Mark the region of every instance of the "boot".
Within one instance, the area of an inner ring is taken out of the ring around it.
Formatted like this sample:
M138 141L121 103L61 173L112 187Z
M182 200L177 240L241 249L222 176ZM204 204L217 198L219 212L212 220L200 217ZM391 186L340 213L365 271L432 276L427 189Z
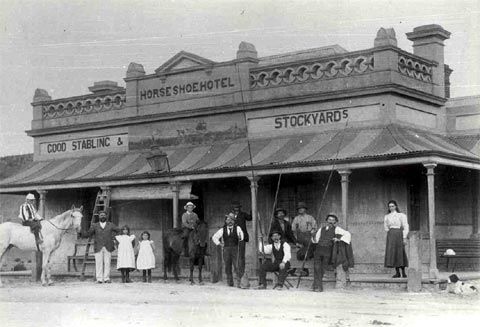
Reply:
M125 280L126 278L126 283L132 283L132 281L130 279L129 275L129 271L130 270L126 269L126 275Z
M400 271L398 267L396 267L395 270L396 270L396 274L391 277L393 278L400 278Z
M125 269L121 268L123 269L120 269L122 279L122 283L125 283L126 281L126 276Z
M151 283L151 269L147 270L148 277L147 278L147 282L150 283Z
M143 270L143 281L144 283L147 282L147 274L146 270Z
M405 272L405 267L401 267L402 275L403 278L407 278L407 276Z

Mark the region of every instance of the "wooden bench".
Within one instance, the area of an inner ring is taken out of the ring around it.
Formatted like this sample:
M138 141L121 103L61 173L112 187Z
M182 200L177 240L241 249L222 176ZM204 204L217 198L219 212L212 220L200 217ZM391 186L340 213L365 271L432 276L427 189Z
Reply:
M78 241L75 245L73 255L67 256L67 271L69 272L71 271L71 267L73 264L74 271L78 273L77 262L81 264L86 260L86 264L95 264L95 257L92 253L93 253L93 242L94 241L90 242L90 246L89 253L85 259L85 248L89 242L85 241ZM117 259L117 255L112 255L111 260L112 263L116 263Z
M444 239L436 241L437 258L439 263L445 259L446 263L447 271L448 271L451 259L456 259L453 262L452 272L454 272L457 264L457 259L464 258L470 259L475 258L480 258L480 240L472 239ZM445 255L446 249L452 249L455 253L455 255Z

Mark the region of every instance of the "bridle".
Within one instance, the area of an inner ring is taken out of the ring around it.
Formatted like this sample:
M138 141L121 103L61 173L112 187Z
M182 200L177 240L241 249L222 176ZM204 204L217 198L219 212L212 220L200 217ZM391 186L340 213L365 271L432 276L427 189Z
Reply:
M71 227L67 228L63 228L59 227L53 223L49 220L45 220L49 223L54 227L59 230L65 231L65 232L69 234L73 234L74 233L69 233L67 232L73 228ZM73 214L75 212L79 212L79 210L71 210L70 217L70 218L74 219L75 218Z

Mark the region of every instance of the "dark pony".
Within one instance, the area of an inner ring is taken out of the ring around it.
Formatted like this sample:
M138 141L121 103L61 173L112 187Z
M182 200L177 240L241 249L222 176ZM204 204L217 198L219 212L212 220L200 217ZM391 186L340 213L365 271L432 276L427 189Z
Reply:
M193 274L194 266L197 265L199 270L199 283L203 285L202 274L202 270L206 253L209 238L208 235L208 226L205 221L201 220L190 234L188 242L190 274L190 283L194 284ZM169 229L164 233L162 239L163 243L164 265L163 263L164 275L164 280L167 280L167 271L172 272L176 281L180 280L178 276L180 271L179 260L183 250L183 241L182 236L183 232L181 228Z

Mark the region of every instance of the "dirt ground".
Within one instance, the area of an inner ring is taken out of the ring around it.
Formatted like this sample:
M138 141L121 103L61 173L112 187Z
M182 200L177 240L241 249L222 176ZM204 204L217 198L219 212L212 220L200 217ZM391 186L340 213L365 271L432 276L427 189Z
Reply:
M347 290L327 290L322 293L313 293L306 290L244 290L228 287L220 283L190 286L185 280L179 283L158 281L148 284L137 282L130 284L121 284L116 281L111 284L96 284L91 281L71 281L57 282L54 286L44 287L33 283L16 281L4 284L0 291L0 320L5 327L16 326L89 326L222 326L329 326L333 327L354 326L452 326L480 322L480 296L462 297L437 292L407 293L395 290L351 288Z

